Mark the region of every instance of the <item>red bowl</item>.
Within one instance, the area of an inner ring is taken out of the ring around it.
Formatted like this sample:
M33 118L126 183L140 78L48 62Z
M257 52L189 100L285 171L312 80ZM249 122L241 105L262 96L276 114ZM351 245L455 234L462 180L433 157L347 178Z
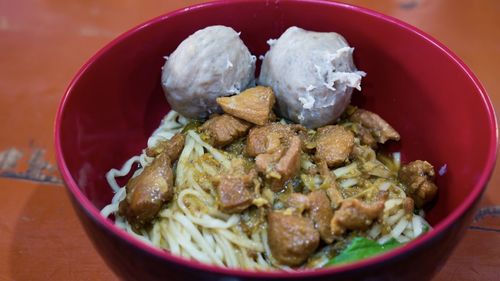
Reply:
M438 270L462 236L494 168L497 148L497 123L491 103L483 87L467 66L442 44L414 27L387 16L365 9L344 4L319 1L250 1L225 1L203 4L175 11L151 20L125 33L103 48L82 67L70 84L61 102L55 124L55 141L58 163L74 206L89 236L110 267L124 279L149 280L161 279L176 280L261 280L292 278L312 280L427 280ZM435 229L405 246L380 256L347 265L316 270L293 272L256 272L216 267L180 258L142 243L114 226L112 221L102 217L98 211L110 201L112 193L103 175L112 167L120 167L125 160L141 151L146 145L146 140L169 109L161 88L160 79L163 56L170 54L183 39L200 28L216 24L228 25L241 32L241 37L254 55L262 55L268 48L266 40L276 38L288 27L294 25L317 31L335 31L343 34L355 49L355 61L358 68L367 72L362 93L355 93L354 104L377 112L400 132L403 140L389 148L401 151L403 160L426 159L438 169L446 164L447 172L436 179L440 189L436 202L428 211L427 218Z

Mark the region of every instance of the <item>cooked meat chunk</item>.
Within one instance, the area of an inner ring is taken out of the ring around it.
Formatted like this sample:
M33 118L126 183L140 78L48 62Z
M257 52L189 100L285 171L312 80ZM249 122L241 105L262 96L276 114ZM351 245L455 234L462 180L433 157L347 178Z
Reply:
M279 150L272 153L268 153L260 154L256 157L255 158L255 162L257 171L268 176L269 177L281 178L281 176L277 174L275 170L272 168L274 168L276 164L283 155L284 151L280 148ZM270 175L271 172L274 172L275 175Z
M301 193L293 193L291 194L290 194L285 203L287 208L291 208L292 209L294 214L300 215L307 209L309 209L309 198L305 195Z
M275 95L270 87L257 86L246 90L237 95L226 97L220 97L216 99L217 103L220 105L224 112L257 125L264 125L269 122L271 112L275 102Z
M248 208L252 203L253 197L249 189L251 188L253 184L252 180L256 177L255 173L250 173L249 175L243 176L225 175L221 177L216 186L217 193L219 202L219 206L222 211L226 213L239 213Z
M310 205L308 213L310 218L313 220L315 228L319 231L321 239L327 243L332 243L334 239L333 235L331 231L330 224L333 214L329 198L324 190L316 190L308 194L309 204Z
M285 214L273 211L268 214L268 242L273 257L282 264L290 266L297 266L303 263L315 251L319 244L320 237L311 220L300 216L292 215L285 215Z
M425 161L417 160L403 166L400 170L398 175L399 179L408 189L408 194L414 201L416 207L421 208L425 204L433 199L436 194L438 189L434 182L435 172L433 166L429 163Z
M347 199L342 202L340 209L335 212L331 222L331 228L332 234L338 236L343 234L347 230L366 230L372 223L376 219L382 214L384 207L384 201L379 201L369 204L363 202L358 199Z
M369 130L379 143L384 143L388 140L397 140L401 139L399 133L384 120L378 115L372 112L365 110L361 109L357 109L350 117L351 121L359 123L363 126Z
M181 133L176 133L171 139L167 140L160 141L155 147L146 149L146 155L150 157L155 157L161 153L166 153L170 160L174 162L178 159L184 147L185 139L185 135Z
M290 140L290 145L283 156L279 161L276 166L276 171L280 174L283 179L287 180L293 177L299 172L300 168L300 159L301 149L302 143L299 137L295 136Z
M353 123L353 127L352 127L355 134L359 139L361 145L366 145L373 148L376 148L377 144L377 140L375 138L372 134L370 130L357 123Z
M352 151L351 156L352 159L356 159L364 163L364 162L376 160L376 154L374 150L367 146L355 144Z
M354 136L352 132L339 125L329 125L324 127L318 128L316 152L315 157L318 161L324 160L330 168L331 167L342 164L348 157L352 151L354 144Z
M259 154L255 159L257 171L265 175L268 180L271 181L271 189L276 192L282 189L285 182L291 179L299 172L300 168L301 140L297 135L291 138L289 147L285 150L281 148L272 153Z
M255 127L251 129L247 137L246 152L249 156L254 157L260 154L274 152L279 146L281 142L281 138L285 136L279 133L282 131L273 131L269 129L273 126L266 126L264 127Z
M201 131L206 133L209 137L212 143L216 147L222 147L227 145L239 138L244 136L252 125L247 122L226 114L222 115L217 115L212 117L208 120L200 127Z
M142 173L128 182L126 186L127 195L125 200L120 203L120 214L126 217L131 224L136 227L147 224L157 215L162 205L173 197L173 173L170 160L166 153L162 153L154 159L151 165L145 167Z
M299 125L287 125L279 123L272 123L265 126L252 128L248 134L246 148L246 152L249 156L254 157L260 154L267 153L271 153L279 149L282 144L287 145L290 141L291 138L295 135L297 131L302 131L306 129Z

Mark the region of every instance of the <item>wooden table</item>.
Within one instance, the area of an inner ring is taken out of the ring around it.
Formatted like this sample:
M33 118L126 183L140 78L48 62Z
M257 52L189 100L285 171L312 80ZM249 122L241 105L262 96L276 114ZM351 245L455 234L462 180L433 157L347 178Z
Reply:
M117 279L97 253L86 236L71 206L55 165L53 142L53 122L57 106L69 81L83 63L102 46L121 33L150 18L165 12L202 1L139 0L71 1L0 0L0 249L0 281L9 280L113 280ZM441 0L393 0L389 1L346 1L391 15L418 27L438 39L449 47L471 67L487 89L495 106L500 109L500 79L497 68L500 64L500 1L492 0L467 1ZM434 280L500 280L500 168L496 168L488 189L481 202L481 207L474 222L452 256Z

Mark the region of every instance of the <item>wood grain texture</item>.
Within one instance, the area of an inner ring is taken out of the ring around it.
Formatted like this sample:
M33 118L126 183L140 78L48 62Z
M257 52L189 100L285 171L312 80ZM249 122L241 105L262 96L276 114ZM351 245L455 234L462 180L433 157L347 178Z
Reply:
M59 176L54 169L55 161L52 136L55 113L60 99L71 78L85 61L101 47L119 34L144 21L165 12L202 1L119 0L99 1L28 0L18 1L0 0L0 157L0 276L0 280L116 280L114 275L99 256L86 236L72 208ZM469 1L461 0L392 0L382 1L354 0L345 2L366 7L395 17L416 26L448 46L474 71L488 91L495 107L500 107L500 85L497 68L500 64L500 37L497 32L500 25L500 1L490 0ZM434 280L439 281L464 280L500 280L500 189L500 167L494 171L491 182L480 204L481 208L473 224L451 257Z

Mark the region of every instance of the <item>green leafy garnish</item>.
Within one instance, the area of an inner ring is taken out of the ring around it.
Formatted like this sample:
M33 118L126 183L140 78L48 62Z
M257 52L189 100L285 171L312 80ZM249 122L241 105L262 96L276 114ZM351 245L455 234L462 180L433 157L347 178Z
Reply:
M427 225L424 225L423 228L422 233L419 235L421 235L429 231L430 229L431 228Z
M380 244L375 241L362 237L355 237L351 242L341 253L329 261L325 266L336 265L352 262L377 255L395 248L403 244L394 239L392 239L382 244Z

